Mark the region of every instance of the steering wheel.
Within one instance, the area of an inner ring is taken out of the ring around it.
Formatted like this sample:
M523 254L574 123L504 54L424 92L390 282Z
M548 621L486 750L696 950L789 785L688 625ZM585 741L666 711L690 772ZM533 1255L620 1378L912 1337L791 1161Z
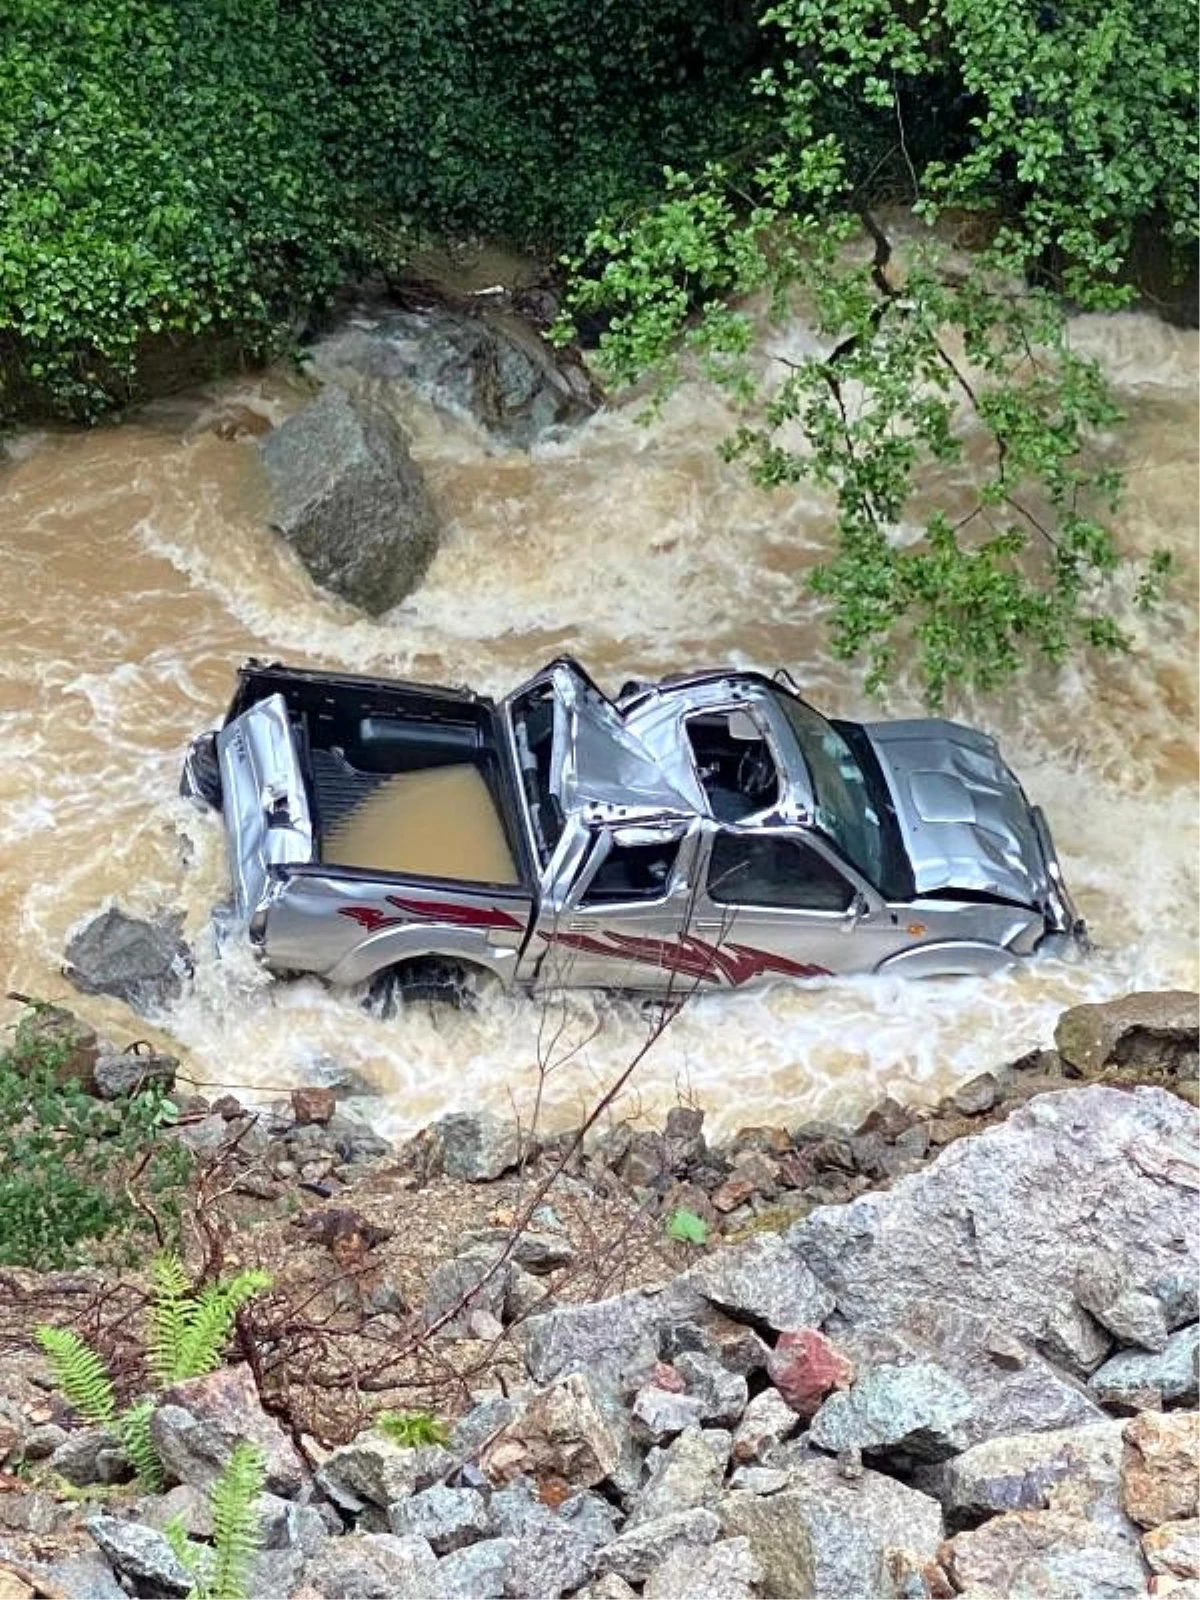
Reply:
M759 742L748 747L740 759L737 775L738 790L749 799L765 801L773 795L776 787L776 774L774 764L764 742Z

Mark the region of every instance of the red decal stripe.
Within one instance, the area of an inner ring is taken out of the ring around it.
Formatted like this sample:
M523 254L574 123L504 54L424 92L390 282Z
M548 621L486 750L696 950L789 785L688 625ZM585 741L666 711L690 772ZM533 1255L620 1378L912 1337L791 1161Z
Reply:
M386 898L402 915L391 915L374 906L352 906L339 908L338 914L355 921L369 934L413 920L450 923L457 927L500 929L521 932L525 924L497 907L483 907L460 903L410 900L390 895Z
M735 987L765 974L811 978L830 975L829 970L814 964L796 962L784 956L739 944L710 945L693 936L684 936L675 941L639 937L606 930L595 936L579 933L542 934L546 942L584 953L654 966L700 980L714 980L723 975Z

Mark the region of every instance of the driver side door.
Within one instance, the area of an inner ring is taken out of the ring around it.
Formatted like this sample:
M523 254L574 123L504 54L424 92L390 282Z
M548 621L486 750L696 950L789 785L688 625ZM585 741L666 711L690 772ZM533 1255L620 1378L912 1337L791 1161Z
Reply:
M774 976L811 977L870 971L898 944L897 933L876 894L850 874L832 852L802 828L722 829L714 831L692 925L701 939L714 950L713 960L725 982L733 986Z

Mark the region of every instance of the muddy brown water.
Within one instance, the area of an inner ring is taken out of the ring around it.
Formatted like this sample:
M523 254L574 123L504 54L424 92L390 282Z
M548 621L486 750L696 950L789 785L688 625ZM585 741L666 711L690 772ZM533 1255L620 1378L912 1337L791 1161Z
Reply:
M633 1002L581 996L549 1011L522 997L491 997L476 1015L418 1014L385 1023L313 981L274 983L235 950L219 959L209 933L209 909L225 890L221 827L175 797L183 743L224 710L236 663L248 655L505 690L559 650L574 650L603 682L722 662L787 667L818 705L840 715L869 714L854 669L832 662L802 574L826 548L829 509L809 487L759 493L715 452L732 419L724 401L699 381L685 385L650 429L638 425L634 401L527 455L490 446L471 426L413 402L404 412L447 530L426 585L387 618L369 622L316 590L262 523L261 487L245 420L277 422L303 399L284 377L207 390L97 431L29 434L8 441L0 474L3 652L0 658L0 936L6 988L73 1001L58 968L68 932L107 902L145 913L164 903L184 906L198 961L194 988L154 1029L112 1001L78 1001L88 1017L120 1038L152 1035L179 1052L193 1081L270 1090L306 1081L335 1062L377 1083L376 1123L396 1134L448 1109L484 1105L529 1116L538 1088L559 1121L588 1104L644 1040L646 1019ZM1061 1007L1139 987L1197 984L1196 336L1139 315L1079 319L1074 338L1106 362L1131 418L1117 445L1130 482L1121 528L1128 549L1169 545L1180 563L1171 603L1158 619L1140 619L1121 577L1115 599L1137 638L1130 656L1033 675L991 702L952 708L996 733L1034 799L1045 806L1071 883L1100 947L1087 965L1046 965L999 980L914 984L877 980L778 986L695 1000L654 1046L624 1104L633 1112L691 1096L722 1125L851 1116L885 1090L921 1099L1048 1039ZM772 347L792 356L811 343L799 322ZM902 684L886 710L913 715L920 704Z
M403 773L388 778L329 833L322 848L323 862L395 873L418 873L476 883L514 885L519 877L499 813L481 771L467 763L424 772Z

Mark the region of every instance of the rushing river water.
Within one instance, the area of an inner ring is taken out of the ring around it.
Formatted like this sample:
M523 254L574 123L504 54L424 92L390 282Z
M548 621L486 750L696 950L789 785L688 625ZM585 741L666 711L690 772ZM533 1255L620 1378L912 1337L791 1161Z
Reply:
M407 1130L447 1109L485 1105L529 1116L539 1075L559 1121L589 1102L642 1044L647 1023L634 1003L583 997L550 1015L520 996L491 999L479 1013L376 1020L314 982L272 984L247 959L217 959L208 931L208 910L225 890L220 825L175 798L182 745L224 709L236 665L245 655L456 682L500 693L563 648L576 652L603 682L722 662L787 666L819 706L847 716L868 712L853 670L829 661L802 570L822 554L828 512L808 488L760 494L714 452L731 419L722 401L698 382L685 386L650 430L638 426L635 405L611 410L531 455L489 447L471 427L414 402L406 418L448 531L425 586L378 624L319 594L264 525L253 445L220 424L245 408L278 422L300 399L284 378L264 378L157 405L119 426L11 439L0 475L2 657L0 661L0 939L8 988L67 1000L117 1039L147 1034L147 1026L115 1002L77 999L58 972L70 929L111 901L142 914L164 904L185 906L198 963L194 987L153 1033L184 1057L192 1079L207 1084L291 1087L332 1060L373 1080L384 1131ZM1131 418L1119 444L1130 487L1121 523L1127 549L1173 548L1180 564L1172 601L1156 620L1129 619L1138 643L1131 656L1038 674L990 703L954 709L995 731L1033 798L1046 807L1069 880L1101 948L1085 966L1050 964L999 980L913 984L876 980L773 987L692 1002L638 1068L630 1110L692 1096L723 1126L851 1114L886 1090L921 1099L1048 1039L1061 1007L1137 987L1197 984L1196 336L1133 314L1078 322L1075 337L1105 360ZM910 715L919 705L898 689L887 710Z

